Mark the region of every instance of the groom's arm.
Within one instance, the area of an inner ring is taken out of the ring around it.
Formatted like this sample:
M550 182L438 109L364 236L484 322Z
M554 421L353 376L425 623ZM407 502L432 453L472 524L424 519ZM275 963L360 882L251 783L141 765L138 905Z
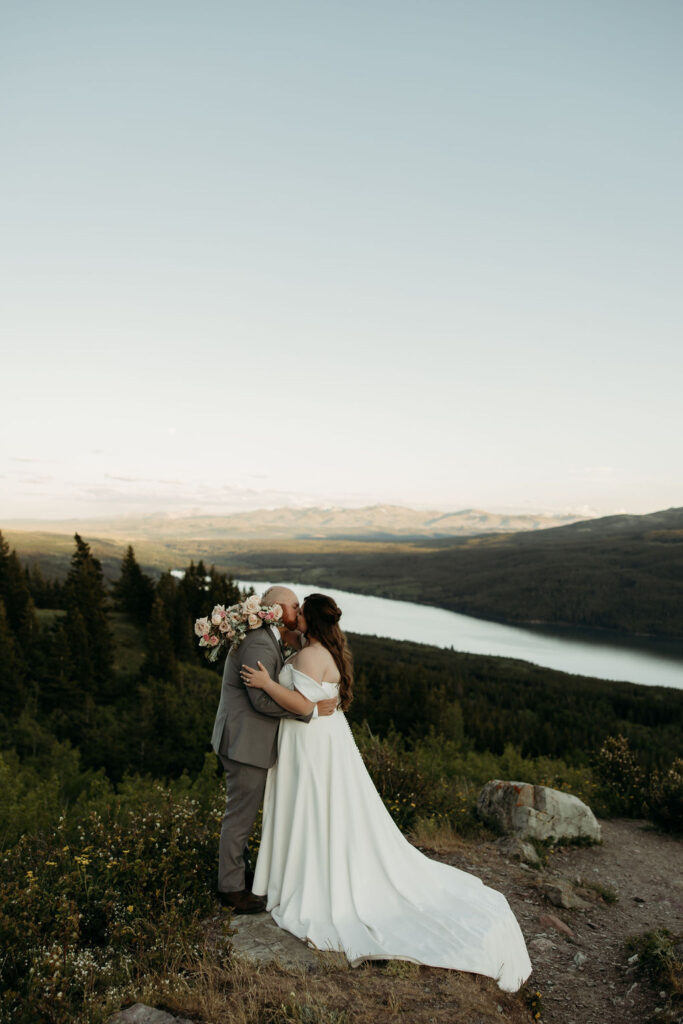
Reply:
M255 638L244 651L244 644L240 647L239 670L245 665L257 669L257 662L261 661L272 679L277 680L278 668L278 659L272 645L268 639ZM297 715L281 706L262 690L245 686L244 688L255 711L273 717L295 718L308 723L312 717L313 711L307 715Z

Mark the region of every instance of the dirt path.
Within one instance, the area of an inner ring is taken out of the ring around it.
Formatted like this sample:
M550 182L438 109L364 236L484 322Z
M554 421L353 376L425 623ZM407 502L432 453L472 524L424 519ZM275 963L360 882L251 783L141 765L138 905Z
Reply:
M592 847L557 847L542 870L529 869L505 859L493 842L463 845L433 856L479 875L487 884L504 892L517 916L525 936L534 970L530 983L542 993L543 1021L549 1024L645 1024L665 1002L648 984L637 979L634 966L627 964L626 939L654 928L667 928L679 936L683 931L683 842L648 829L640 821L622 820L602 821L603 845ZM566 909L552 905L542 891L544 883L565 879L588 905L581 909ZM617 902L607 903L591 885L616 891ZM569 928L570 936L542 918L550 914Z

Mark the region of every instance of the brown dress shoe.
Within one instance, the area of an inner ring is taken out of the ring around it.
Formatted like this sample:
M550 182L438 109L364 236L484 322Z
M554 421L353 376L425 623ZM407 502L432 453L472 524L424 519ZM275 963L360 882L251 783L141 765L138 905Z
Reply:
M266 908L266 898L261 896L257 896L246 890L242 890L235 892L225 892L217 891L218 898L222 905L231 908L237 913L248 914L252 914L264 912Z

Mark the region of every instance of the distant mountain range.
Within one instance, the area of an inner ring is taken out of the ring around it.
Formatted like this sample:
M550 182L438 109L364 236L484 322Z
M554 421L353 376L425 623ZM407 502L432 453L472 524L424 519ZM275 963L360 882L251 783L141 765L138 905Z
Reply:
M31 519L7 521L6 527L69 535L77 531L85 535L128 541L174 539L232 540L237 539L331 539L384 540L429 537L437 538L460 537L490 533L534 531L569 524L582 519L580 515L556 514L498 514L475 509L466 509L454 512L415 509L394 505L376 505L355 509L337 507L327 508L279 508L237 513L225 516L175 516L163 514L139 517L121 517L104 519L43 520Z

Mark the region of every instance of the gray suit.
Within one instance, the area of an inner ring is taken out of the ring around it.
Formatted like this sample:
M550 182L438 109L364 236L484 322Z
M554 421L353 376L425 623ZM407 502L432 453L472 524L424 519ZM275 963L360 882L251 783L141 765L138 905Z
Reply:
M284 662L283 653L269 626L263 626L248 633L236 651L229 654L225 662L220 699L212 736L212 745L226 772L227 796L226 809L222 823L219 848L218 890L225 893L244 890L244 850L263 798L267 771L276 761L279 719L285 717L309 721L312 716L297 716L284 709L262 690L245 686L239 673L245 664L255 669L260 660L273 679L277 679Z

